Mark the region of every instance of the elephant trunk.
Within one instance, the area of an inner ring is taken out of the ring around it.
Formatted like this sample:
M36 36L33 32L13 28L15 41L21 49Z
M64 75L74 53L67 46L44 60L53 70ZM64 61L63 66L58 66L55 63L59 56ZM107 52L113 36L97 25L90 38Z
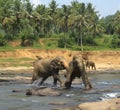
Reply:
M67 71L66 76L66 80L64 85L66 89L69 89L71 87L72 81L71 76L72 72L71 74L72 71L70 67Z

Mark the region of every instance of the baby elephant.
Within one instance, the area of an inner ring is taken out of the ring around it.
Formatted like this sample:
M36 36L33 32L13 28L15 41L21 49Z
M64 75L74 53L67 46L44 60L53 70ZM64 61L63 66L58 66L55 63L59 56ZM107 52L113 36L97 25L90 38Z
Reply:
M92 70L94 70L92 69L96 70L96 67L94 62L92 61L87 60L86 63L86 69L89 68L89 71L91 66Z

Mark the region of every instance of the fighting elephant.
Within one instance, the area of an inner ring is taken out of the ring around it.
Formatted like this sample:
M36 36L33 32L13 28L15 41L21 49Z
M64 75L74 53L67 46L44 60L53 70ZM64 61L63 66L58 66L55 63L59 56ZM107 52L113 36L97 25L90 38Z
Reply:
M87 60L86 63L86 69L89 68L89 71L91 66L92 70L94 70L92 69L96 70L96 67L94 62L92 61Z
M32 78L32 82L33 82L38 79L41 78L42 78L42 79L39 84L40 85L42 85L45 80L50 76L53 76L54 81L53 84L56 85L58 80L60 82L60 86L65 85L62 83L64 83L59 74L59 70L68 69L68 64L66 60L65 61L64 57L56 57L54 58L44 58L40 60L36 60L33 64L34 69Z
M86 90L87 89L92 88L92 86L90 82L89 81L85 68L83 61L83 60L82 56L74 56L72 60L69 64L69 66L66 76L65 88L70 88L73 80L77 77L79 78L82 77L82 80L84 84Z

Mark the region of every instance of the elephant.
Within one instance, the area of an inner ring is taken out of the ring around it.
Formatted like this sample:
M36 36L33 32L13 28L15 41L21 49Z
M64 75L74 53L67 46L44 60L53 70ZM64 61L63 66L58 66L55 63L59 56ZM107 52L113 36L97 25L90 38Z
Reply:
M71 86L73 80L77 77L79 78L82 77L82 80L84 84L85 88L85 89L89 89L93 87L92 86L90 82L89 81L86 70L85 69L85 65L84 65L82 56L73 56L73 57L72 61L70 61L68 70L66 74L66 80L64 85L66 89L69 89Z
M94 62L92 61L87 60L86 63L86 70L88 66L89 69L89 71L91 66L92 70L94 70L92 69L96 70L96 67Z
M44 58L40 56L36 56L37 60L40 60Z
M33 70L32 83L36 80L40 78L42 78L42 79L39 84L40 85L44 84L43 83L48 77L53 76L54 81L53 82L53 83L56 87L57 83L57 79L60 83L61 88L64 84L63 82L64 82L61 78L59 74L59 70L68 69L68 64L64 57L58 56L59 57L51 58L43 58L39 60L36 60L33 64L34 69Z

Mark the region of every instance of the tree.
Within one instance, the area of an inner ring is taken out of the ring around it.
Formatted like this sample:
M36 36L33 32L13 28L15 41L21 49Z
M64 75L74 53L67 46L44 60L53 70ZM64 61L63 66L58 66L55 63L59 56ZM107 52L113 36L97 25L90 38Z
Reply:
M50 24L49 24L51 28L51 32L54 33L56 32L56 29L57 25L56 27L57 22L56 24L57 18L57 6L58 6L55 0L52 0L50 4L49 5L49 14L51 17L52 18Z
M64 32L64 35L62 39L61 39L63 42L65 49L67 45L68 34L67 36L68 30L68 21L71 13L70 12L70 7L65 5L62 5L62 9L59 15L59 21L58 21L62 31Z
M38 7L36 7L35 12L36 10L35 14L36 12L36 18L35 16L36 22L34 23L38 26L36 27L39 31L39 32L43 34L44 36L48 33L50 33L51 29L51 25L53 24L51 24L53 19L50 15L49 13L49 9L44 6L46 5L38 5Z
M6 35L5 33L4 30L0 30L0 46L5 46L7 42L6 37L5 39Z
M20 34L19 32L19 36L21 37L21 45L24 46L32 46L33 44L34 39L35 41L33 29L29 23L29 20L27 19L25 19L22 21L23 25L23 29L22 27Z
M71 20L74 22L71 24L75 26L73 27L75 27L77 31L76 31L78 34L77 40L77 44L81 46L81 51L83 51L83 37L85 33L84 29L85 31L85 28L87 28L89 20L89 16L86 12L85 4L83 3L76 4L76 2L74 2L74 6L76 6L72 8L77 10L75 11L77 12L73 13L74 14L70 17L74 20Z
M117 11L114 18L114 22L115 32L116 33L120 35L120 11Z

